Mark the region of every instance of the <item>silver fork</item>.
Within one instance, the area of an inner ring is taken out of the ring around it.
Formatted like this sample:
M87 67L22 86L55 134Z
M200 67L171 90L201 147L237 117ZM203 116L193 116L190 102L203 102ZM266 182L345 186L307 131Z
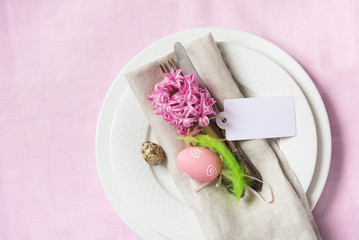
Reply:
M179 68L178 64L172 57L166 64L166 62L161 64L160 66L162 73L170 73L172 67L176 72Z
M233 153L239 163L242 163L247 172L247 174L258 179L262 180L261 174L259 172L246 155L241 148L238 142L225 141L224 143L226 144ZM163 74L164 73L170 73L172 67L173 68L175 72L176 71L180 68L177 62L172 58L171 59L164 63L160 64L160 68ZM223 139L225 135L223 130L219 129L219 128L216 124L211 121L210 120L210 125L214 132L216 134L220 137L219 138ZM257 181L252 181L250 185L255 191L260 192L262 188L262 183Z

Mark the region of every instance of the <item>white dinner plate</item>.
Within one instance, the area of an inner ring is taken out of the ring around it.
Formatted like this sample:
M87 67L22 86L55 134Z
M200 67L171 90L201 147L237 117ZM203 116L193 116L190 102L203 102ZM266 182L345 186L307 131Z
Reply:
M150 167L142 161L139 149L141 143L152 135L147 122L138 105L124 78L125 73L157 58L172 50L174 41L188 42L200 37L208 32L212 32L216 41L219 42L234 78L238 80L247 97L278 95L291 95L295 97L297 136L278 141L280 147L305 190L309 188L307 195L312 207L316 203L324 186L330 163L330 133L327 115L323 104L318 93L307 74L294 60L277 47L265 40L247 33L234 30L211 28L190 30L172 35L155 43L136 56L123 70L112 86L104 102L99 119L96 147L98 165L101 178L106 192L112 204L123 219L138 235L146 239L173 238L182 239L193 238L198 239L203 237L191 209L185 203L176 188L171 177L164 166ZM316 161L317 170L311 183Z

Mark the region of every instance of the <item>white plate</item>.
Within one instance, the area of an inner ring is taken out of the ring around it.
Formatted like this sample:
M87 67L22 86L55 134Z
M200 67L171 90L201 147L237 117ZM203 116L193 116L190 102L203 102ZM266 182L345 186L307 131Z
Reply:
M114 176L123 195L123 201L128 203L134 214L138 216L153 229L172 239L198 239L202 238L200 230L197 226L192 211L186 204L167 170L164 166L151 167L143 161L139 149L142 143L150 137L148 124L131 90L127 88L116 108L110 140L111 144L111 163ZM296 83L285 70L268 58L254 50L231 43L220 43L221 47L233 77L238 80L247 97L292 95L295 99L297 133L296 137L279 140L279 146L301 183L304 189L307 190L311 181L315 167L317 152L317 141L315 125L311 110L303 94ZM126 81L122 76L120 81ZM154 56L154 59L161 56Z
M161 40L143 51L128 64L116 80L107 96L100 115L97 136L97 156L100 175L106 192L111 202L124 220L142 238L157 239L161 236L167 238L197 238L201 236L192 212L185 204L169 179L168 174L164 168L155 168L154 175L149 167L142 162L126 161L132 157L140 158L138 147L147 134L147 125L139 109L133 115L133 110L138 107L130 91L123 94L127 86L123 79L124 73L158 57L171 50L174 42L178 40L184 43L203 36L207 32L211 31L217 41L232 42L245 47L235 46L231 44L223 45L228 62L236 62L236 65L230 64L234 77L244 79L256 79L245 83L247 96L253 96L274 95L291 93L296 99L297 121L298 133L297 137L279 142L283 151L299 178L304 188L309 186L314 164L316 148L310 148L316 146L315 131L309 108L300 92L287 73L267 58L248 48L254 49L275 60L291 74L307 95L315 117L321 116L317 130L320 137L324 135L329 138L319 138L320 151L317 165L320 166L308 191L308 197L312 205L317 201L324 186L330 162L330 133L325 109L319 95L310 79L296 62L281 50L265 40L249 34L234 30L210 28L212 29L196 29L176 34ZM292 86L277 89L278 86L286 86L286 84L274 84L259 87L254 84L266 79L269 74L273 74L273 65L276 70L276 81L292 82ZM256 74L256 70L248 71L254 64L237 57L239 54L255 61L262 58L261 68L269 70L264 75ZM307 171L296 171L297 167L303 168L298 160L290 161L297 156L304 156L304 159L308 160ZM299 140L307 139L308 145L304 142L304 150L308 155L302 154L303 150L295 147L298 143L303 144ZM139 144L120 145L124 139L131 139L128 143L136 143L136 138ZM123 129L133 129L125 136ZM131 103L131 109L124 107ZM128 124L138 119L134 125ZM188 229L184 234L180 229ZM294 152L295 148L302 152ZM110 150L110 143L114 144ZM251 73L249 77L245 75ZM111 126L113 127L111 136Z

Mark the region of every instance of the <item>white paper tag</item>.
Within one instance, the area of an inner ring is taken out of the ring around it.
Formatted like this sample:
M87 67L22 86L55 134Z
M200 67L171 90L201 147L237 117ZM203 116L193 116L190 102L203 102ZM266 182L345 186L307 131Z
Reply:
M244 98L238 99L230 99L224 100L224 112L219 113L219 116L226 119L225 123L221 119L216 119L216 123L220 128L225 129L226 135L226 139L231 141L266 138L289 137L296 135L295 115L294 100L293 96L277 96L273 97Z

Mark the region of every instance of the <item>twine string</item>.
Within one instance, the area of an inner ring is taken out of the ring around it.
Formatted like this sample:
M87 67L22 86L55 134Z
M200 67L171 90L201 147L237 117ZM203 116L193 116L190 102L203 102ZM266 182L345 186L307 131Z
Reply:
M267 184L270 190L271 198L270 200L266 200L263 196L250 187L248 186L249 191L255 195L257 197L263 201L269 204L274 202L274 197L273 190L270 184L257 178L256 178L248 175L244 175L247 177L257 181L263 183L263 185Z

